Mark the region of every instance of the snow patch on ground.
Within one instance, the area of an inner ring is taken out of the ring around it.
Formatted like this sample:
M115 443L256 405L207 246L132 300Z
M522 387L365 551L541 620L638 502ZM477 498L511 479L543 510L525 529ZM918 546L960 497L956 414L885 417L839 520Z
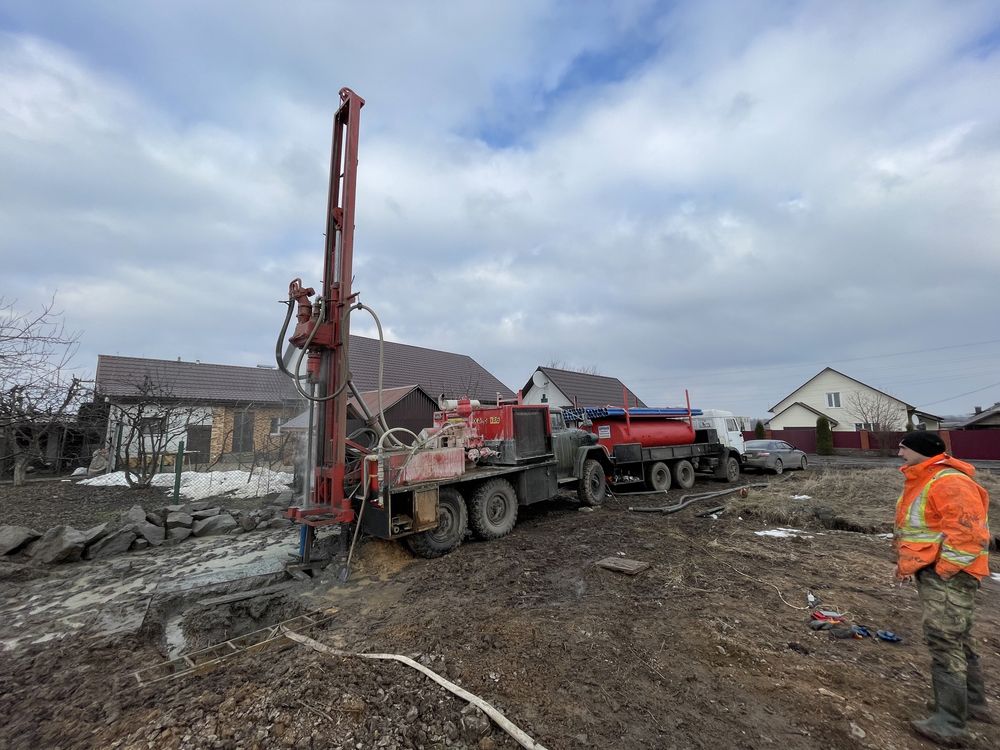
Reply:
M241 470L202 472L181 472L180 494L187 500L199 500L220 495L242 498L258 497L282 491L288 488L293 480L292 474L285 472L277 472L264 468L250 472ZM127 481L123 470L98 476L79 482L91 486L127 486ZM172 493L176 476L172 472L156 474L153 478L152 486L161 487Z
M760 536L781 537L785 538L792 537L813 538L813 536L808 534L801 530L790 528L780 528L779 528L754 532L755 534Z

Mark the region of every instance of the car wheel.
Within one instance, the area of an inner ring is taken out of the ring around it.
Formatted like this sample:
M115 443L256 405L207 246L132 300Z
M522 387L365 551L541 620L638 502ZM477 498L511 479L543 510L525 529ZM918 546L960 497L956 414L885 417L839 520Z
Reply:
M774 464L773 471L776 475L782 474L784 469L782 459L776 459Z
M803 471L805 471L808 467L808 463L807 459L804 455L801 459L799 469Z

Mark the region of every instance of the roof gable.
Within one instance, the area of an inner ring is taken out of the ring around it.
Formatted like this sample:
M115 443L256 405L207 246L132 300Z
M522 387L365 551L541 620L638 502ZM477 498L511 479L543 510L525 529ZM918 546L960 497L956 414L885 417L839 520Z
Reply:
M647 405L640 399L617 378L546 367L538 367L535 372L540 371L571 401L581 407L600 407L612 405L622 405L623 394L627 392L629 401L628 406L646 407ZM524 387L525 393L531 386L533 382L530 378Z
M768 422L768 423L774 419L776 419L790 409L797 406L805 409L819 416L826 418L832 426L838 426L839 424L838 420L803 402L797 401L791 404L774 415Z
M900 403L909 410L915 409L914 406L903 401L897 397L873 387L830 367L826 367L781 399L773 406L767 410L773 413L775 408L824 374L830 372L853 382L867 389Z

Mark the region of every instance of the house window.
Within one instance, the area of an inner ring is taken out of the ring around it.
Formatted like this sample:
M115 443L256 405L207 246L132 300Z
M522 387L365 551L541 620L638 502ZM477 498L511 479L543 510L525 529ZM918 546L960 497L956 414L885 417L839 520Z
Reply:
M161 417L142 417L139 424L140 433L153 437L161 435L165 430L165 418Z
M281 425L283 421L280 418L274 417L270 419L270 434L275 435L279 434Z
M828 392L826 395L827 403L827 407L831 407L838 408L841 406L840 393L838 392Z
M254 412L248 411L235 413L234 418L232 452L237 453L251 452L255 449L253 444Z
M870 422L865 422L863 423L855 423L855 430L858 431L866 430L867 431L876 431L877 425Z

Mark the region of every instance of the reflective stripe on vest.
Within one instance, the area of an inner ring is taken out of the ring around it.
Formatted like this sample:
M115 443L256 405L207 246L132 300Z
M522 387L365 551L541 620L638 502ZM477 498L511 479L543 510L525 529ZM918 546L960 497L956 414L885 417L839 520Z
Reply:
M926 510L929 493L933 483L944 476L956 474L972 481L965 473L952 468L945 468L934 475L927 483L921 492L911 503L905 514L905 523L897 530L896 538L904 542L940 544L944 537L944 532L935 531L928 526L926 520ZM954 555L963 557L967 554L954 550ZM971 561L963 564L950 560L963 567L971 563ZM942 551L942 557L948 558Z

